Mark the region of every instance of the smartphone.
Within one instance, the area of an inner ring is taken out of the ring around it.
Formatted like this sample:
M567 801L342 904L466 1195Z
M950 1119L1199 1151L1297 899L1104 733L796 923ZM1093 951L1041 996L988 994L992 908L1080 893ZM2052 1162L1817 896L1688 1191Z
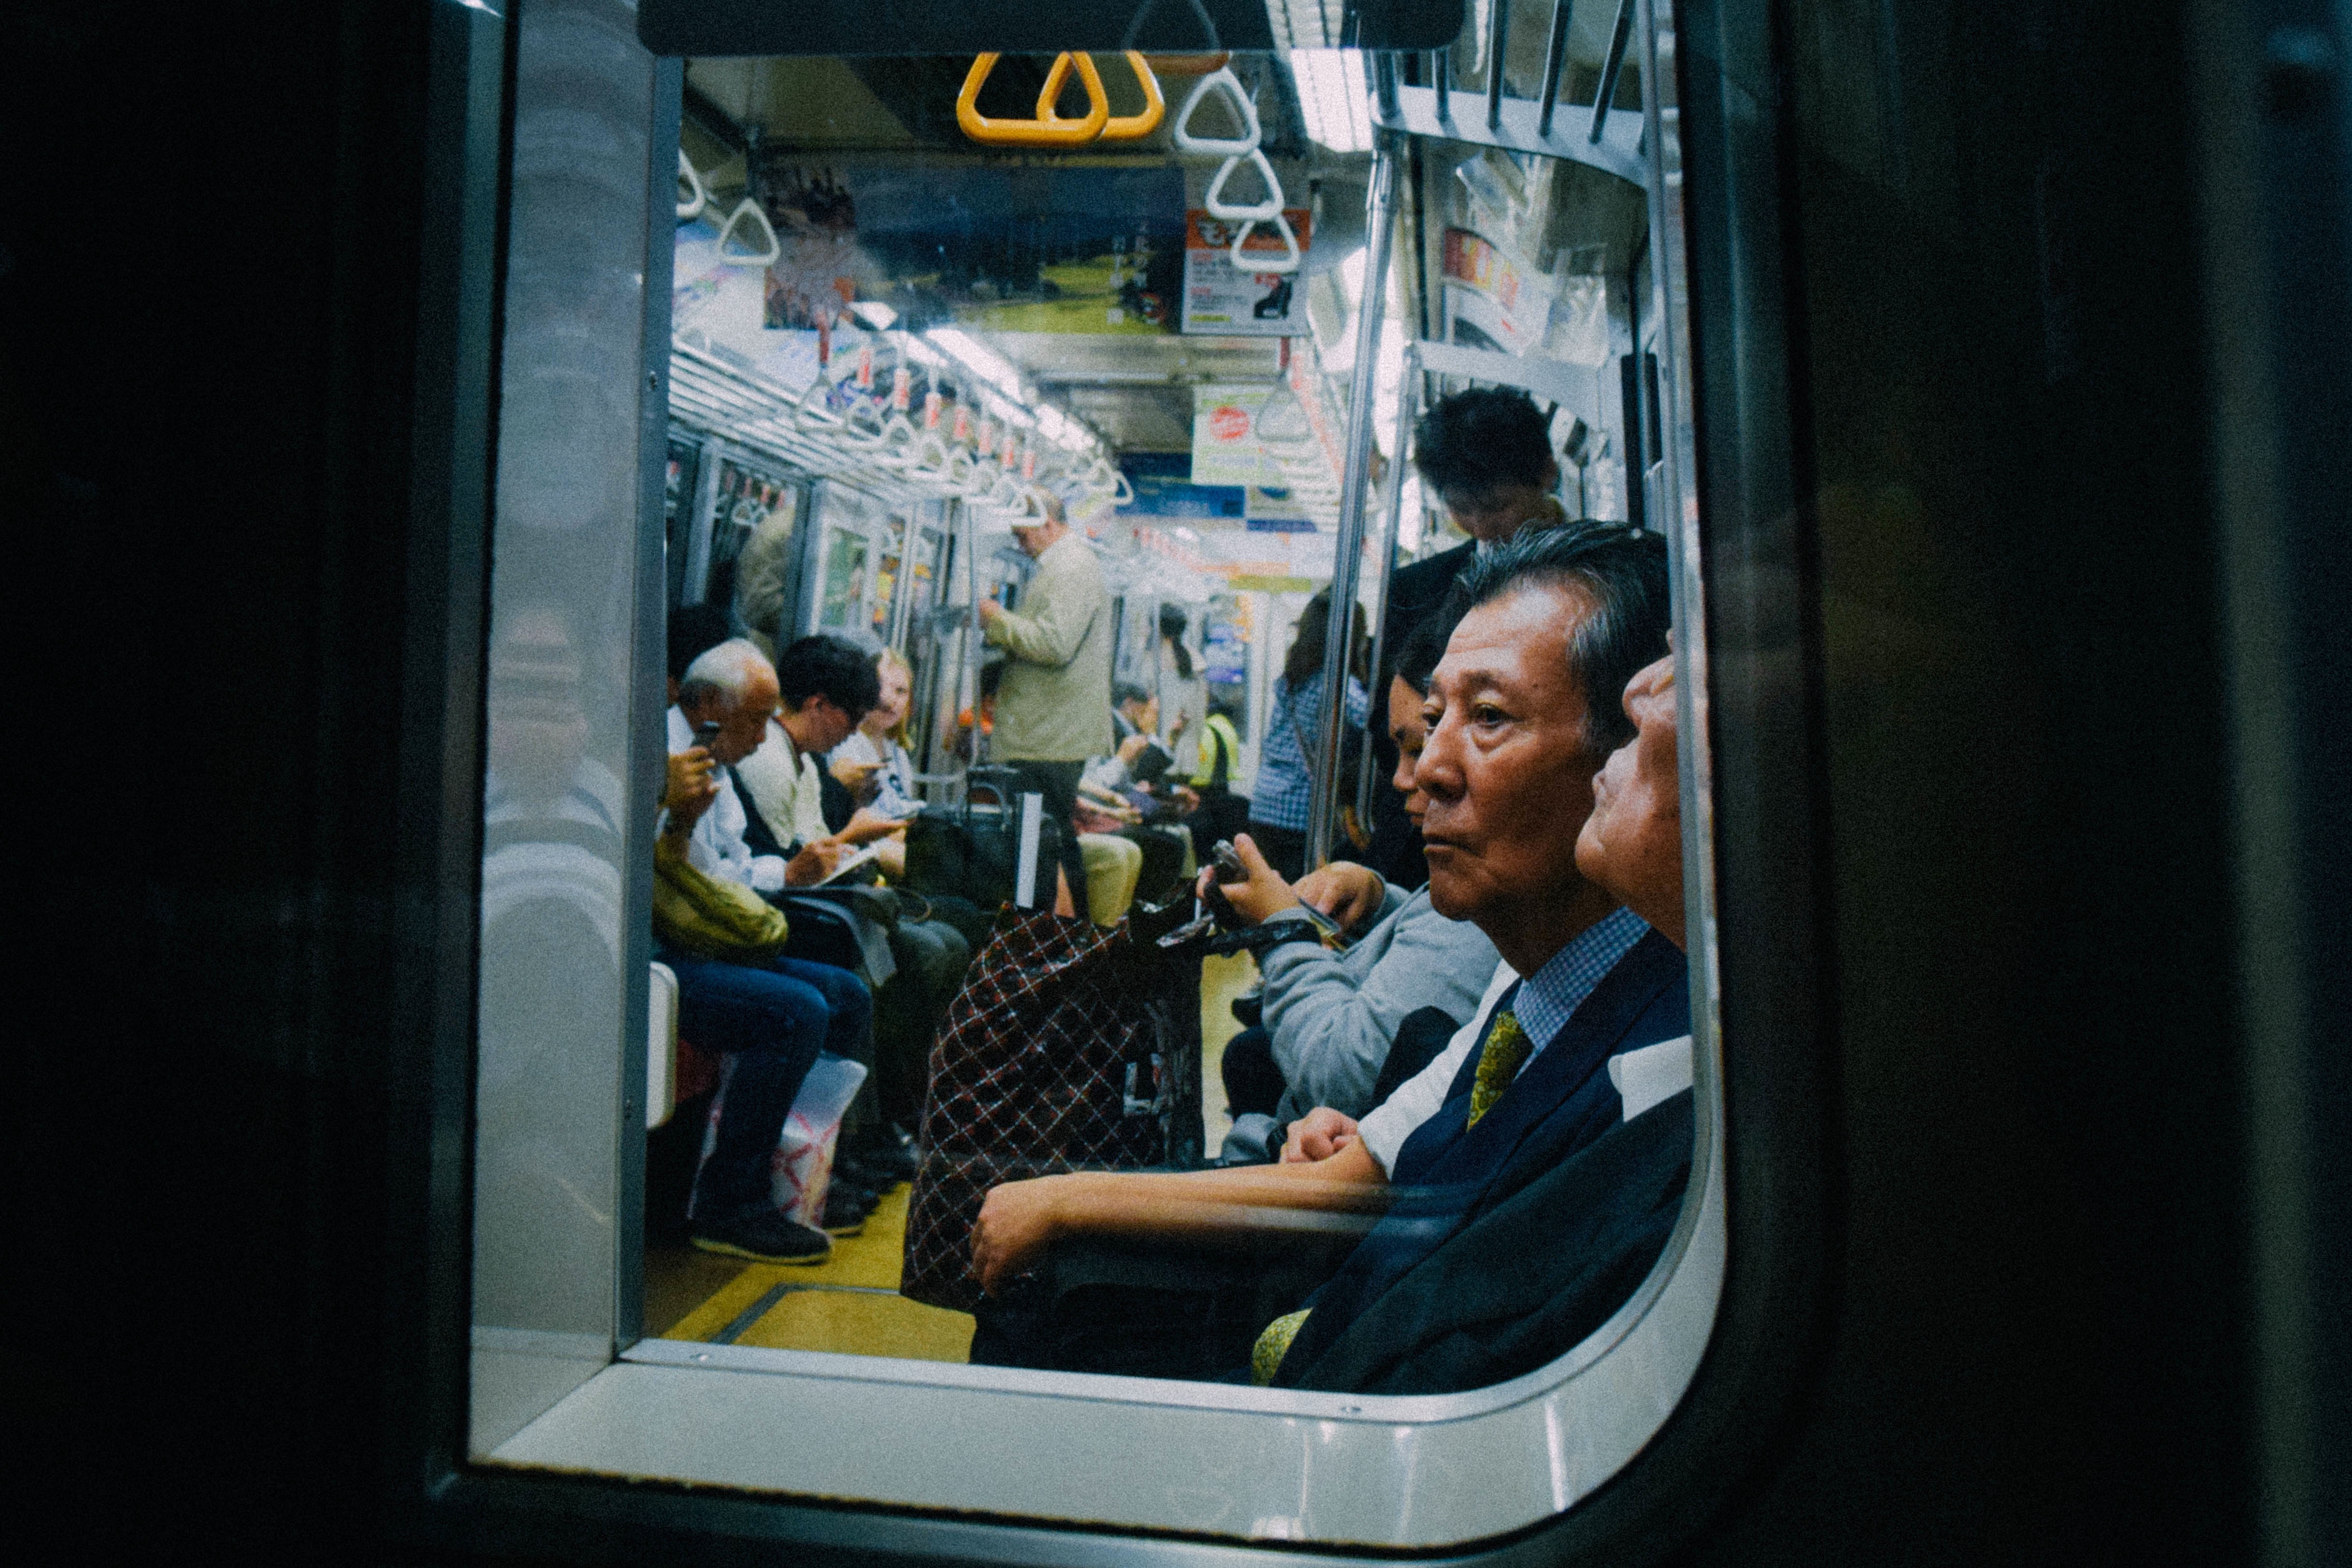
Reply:
M1220 884L1238 883L1248 881L1248 873L1234 847L1229 840L1219 840L1213 848L1212 858L1216 873L1215 882Z
M696 726L693 732L693 745L708 750L715 741L721 728L720 725L714 721L706 721Z

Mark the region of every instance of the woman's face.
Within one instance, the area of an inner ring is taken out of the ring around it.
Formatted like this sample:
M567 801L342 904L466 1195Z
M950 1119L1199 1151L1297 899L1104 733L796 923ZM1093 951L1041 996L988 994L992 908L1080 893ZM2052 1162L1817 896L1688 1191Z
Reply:
M904 719L908 709L910 685L908 671L894 662L885 661L878 667L880 695L878 703L867 715L860 727L871 737L880 738Z

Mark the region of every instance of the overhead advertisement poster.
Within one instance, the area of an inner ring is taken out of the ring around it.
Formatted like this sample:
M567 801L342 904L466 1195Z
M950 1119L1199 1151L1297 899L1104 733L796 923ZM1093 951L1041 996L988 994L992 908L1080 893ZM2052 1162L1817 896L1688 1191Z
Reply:
M1545 340L1552 301L1540 278L1529 280L1510 255L1473 231L1450 226L1442 236L1441 264L1454 320L1469 325L1506 351L1521 355L1538 349Z
M1191 481L1195 486L1282 486L1286 476L1255 434L1255 417L1275 389L1263 385L1196 386Z
M1181 330L1186 333L1233 336L1296 336L1307 331L1302 272L1258 272L1234 265L1231 248L1244 224L1214 217L1202 208L1186 213ZM1263 220L1251 228L1241 247L1244 259L1282 260L1289 253L1276 224ZM1310 242L1308 208L1286 208L1284 214L1303 256Z

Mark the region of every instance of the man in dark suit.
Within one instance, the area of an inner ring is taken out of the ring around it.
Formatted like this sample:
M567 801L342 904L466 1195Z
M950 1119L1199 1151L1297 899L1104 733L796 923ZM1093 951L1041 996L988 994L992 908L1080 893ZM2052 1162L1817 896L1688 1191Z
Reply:
M1429 797L1430 898L1444 915L1476 923L1506 959L1510 999L1495 998L1440 1059L1358 1124L1327 1107L1297 1123L1284 1165L1185 1174L1081 1173L1004 1185L990 1193L974 1234L974 1270L992 1292L1021 1275L1057 1240L1106 1239L1280 1253L1318 1224L1301 1216L1374 1216L1391 1207L1396 1174L1453 1192L1451 1206L1431 1210L1420 1192L1363 1240L1334 1285L1361 1274L1370 1298L1411 1259L1399 1247L1428 1248L1482 1215L1499 1179L1542 1159L1568 1160L1622 1120L1622 1101L1604 1069L1609 1057L1687 1030L1678 953L1574 868L1576 834L1591 810L1591 778L1628 727L1615 701L1586 702L1585 691L1613 693L1664 647L1667 594L1663 543L1654 537L1602 529L1543 531L1478 561L1464 585L1471 603L1432 683L1432 736L1415 774ZM1329 1323L1343 1330L1354 1307L1335 1298Z
M1553 527L1569 519L1556 497L1560 476L1545 417L1524 392L1482 387L1459 392L1433 403L1415 427L1413 461L1417 471L1470 540L1395 571L1390 582L1384 624L1384 666L1372 689L1386 691L1395 658L1422 620L1434 612L1459 577L1481 551L1510 539L1526 527ZM1427 878L1419 834L1395 798L1376 794L1367 862L1396 886L1416 886ZM1397 763L1391 741L1375 736L1376 762L1385 778Z

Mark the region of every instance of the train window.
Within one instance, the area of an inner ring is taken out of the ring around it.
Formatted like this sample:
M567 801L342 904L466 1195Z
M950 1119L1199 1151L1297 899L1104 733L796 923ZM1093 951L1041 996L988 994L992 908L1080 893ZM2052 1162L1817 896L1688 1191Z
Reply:
M1664 0L1507 0L1334 7L1178 5L1210 38L983 4L926 42L1052 53L846 55L845 8L646 4L641 46L611 0L541 0L518 14L489 676L475 1132L471 1459L509 1475L595 1474L898 1509L1231 1538L1435 1549L1496 1536L1575 1507L1652 1439L1705 1353L1725 1260L1701 584L1671 9ZM1219 843L1247 834L1258 862L1223 870Z

